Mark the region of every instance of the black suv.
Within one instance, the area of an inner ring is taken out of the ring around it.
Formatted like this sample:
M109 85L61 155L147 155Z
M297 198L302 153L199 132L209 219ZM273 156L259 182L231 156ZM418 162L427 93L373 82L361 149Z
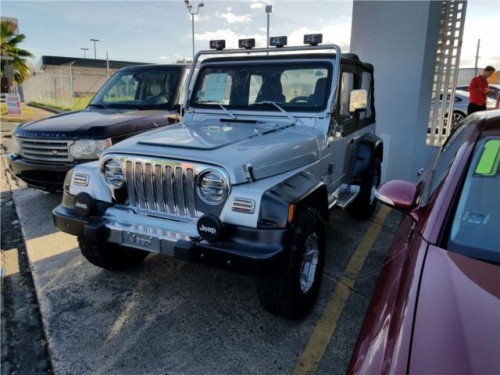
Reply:
M121 68L99 91L84 110L57 115L41 120L25 123L17 127L13 135L12 151L8 156L8 164L13 174L33 187L51 191L61 190L66 172L80 163L98 159L103 150L124 139L144 131L164 126L179 121L182 83L188 69L186 65L148 65Z

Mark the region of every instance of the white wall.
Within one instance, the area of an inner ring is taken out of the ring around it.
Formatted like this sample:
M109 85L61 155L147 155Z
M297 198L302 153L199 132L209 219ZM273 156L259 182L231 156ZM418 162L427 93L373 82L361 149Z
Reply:
M375 73L375 102L377 114L377 132L384 140L383 180L394 179L417 180L417 172L427 161L431 149L425 145L431 100L432 84L438 35L441 2L425 0L419 1L361 1L355 0L353 4L353 16L350 47L350 51L359 55L360 59L373 64Z

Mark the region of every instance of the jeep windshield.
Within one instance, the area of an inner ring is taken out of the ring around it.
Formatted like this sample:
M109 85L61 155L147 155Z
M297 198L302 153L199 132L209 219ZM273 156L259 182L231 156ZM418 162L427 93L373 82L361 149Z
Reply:
M330 92L332 71L332 64L318 61L308 61L304 63L294 63L286 61L267 63L221 63L203 66L198 75L191 99L190 105L195 108L220 109L221 104L226 110L277 111L281 108L286 111L311 112L319 112L325 110Z
M115 74L103 87L92 100L89 105L90 107L103 108L144 109L171 109L175 103L176 89L178 86L181 74L181 70L168 68L162 69L157 68L149 70L142 68L141 69L120 71Z

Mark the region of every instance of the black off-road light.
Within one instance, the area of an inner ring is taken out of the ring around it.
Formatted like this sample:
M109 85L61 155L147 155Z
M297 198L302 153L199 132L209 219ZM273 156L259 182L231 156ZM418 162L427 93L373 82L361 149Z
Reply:
M287 36L278 36L274 37L271 37L270 40L270 45L273 46L280 48L287 45Z
M225 40L211 40L210 43L210 47L211 49L222 50L225 48Z
M322 34L306 34L308 35L304 35L304 44L308 44L311 46L315 46L321 43L322 43Z
M251 38L249 39L240 39L238 42L239 48L252 49L254 46L255 48L255 39Z

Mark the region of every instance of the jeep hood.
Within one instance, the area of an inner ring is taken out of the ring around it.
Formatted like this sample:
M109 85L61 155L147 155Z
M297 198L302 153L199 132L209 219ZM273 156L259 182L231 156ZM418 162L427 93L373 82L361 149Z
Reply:
M318 160L321 146L326 143L326 134L312 127L298 126L290 121L280 122L217 122L213 121L209 122L202 121L185 124L180 123L157 131L153 131L127 140L111 148L106 153L130 153L146 156L168 158L217 165L227 169L233 183L241 183L246 181L244 166L252 164L255 179L260 179L283 173L309 164Z
M62 114L31 122L22 124L16 128L16 135L21 136L39 138L76 139L81 138L107 138L126 134L130 135L143 130L168 124L168 118L172 113L165 110L123 110L109 109L101 110L87 109L81 111Z

